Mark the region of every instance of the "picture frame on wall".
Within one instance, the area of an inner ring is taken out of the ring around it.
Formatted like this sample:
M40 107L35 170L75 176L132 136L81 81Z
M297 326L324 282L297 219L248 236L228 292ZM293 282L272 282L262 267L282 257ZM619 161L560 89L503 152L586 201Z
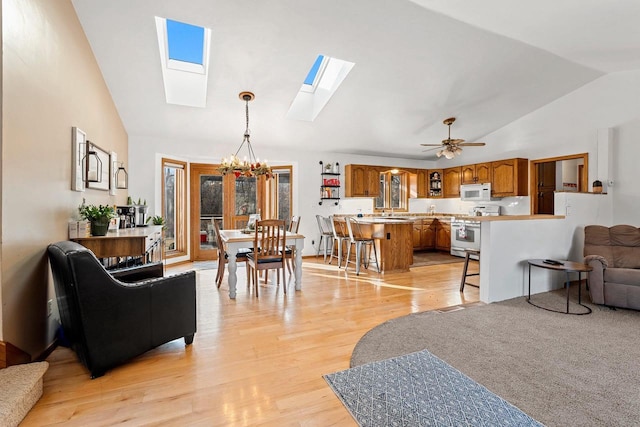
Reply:
M111 181L110 176L112 172L112 166L109 152L106 151L90 141L88 139L86 144L87 150L87 155L84 156L84 170L86 174L85 179L87 188L108 191L110 188ZM101 165L101 170L97 170L95 163L90 159L90 155L94 155L97 156Z
M72 127L72 158L71 181L71 190L81 192L85 191L85 185L83 177L83 159L86 147L86 133L77 127Z

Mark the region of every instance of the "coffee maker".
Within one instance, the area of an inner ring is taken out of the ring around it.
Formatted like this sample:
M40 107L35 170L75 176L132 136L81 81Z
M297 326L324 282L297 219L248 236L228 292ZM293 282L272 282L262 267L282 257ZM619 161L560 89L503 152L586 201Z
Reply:
M136 228L136 206L116 206L116 212L120 219L119 226L120 229L129 228Z

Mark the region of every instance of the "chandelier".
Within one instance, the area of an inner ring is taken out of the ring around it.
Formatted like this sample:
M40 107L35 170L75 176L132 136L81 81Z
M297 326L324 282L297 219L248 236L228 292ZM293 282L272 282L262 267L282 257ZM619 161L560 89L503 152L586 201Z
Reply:
M261 163L259 159L255 156L250 140L249 119L249 114L248 103L254 99L255 95L250 92L240 92L239 98L245 101L246 121L246 127L243 140L235 154L228 158L223 159L219 170L223 175L234 174L236 178L243 176L246 177L254 177L264 175L267 179L273 176L272 170L265 161ZM239 159L238 155L245 143L247 147L248 157L245 156L243 160Z
M444 155L446 159L453 159L456 155L460 155L462 153L462 149L456 145L450 144L446 144L441 150L436 153L437 157L440 157Z

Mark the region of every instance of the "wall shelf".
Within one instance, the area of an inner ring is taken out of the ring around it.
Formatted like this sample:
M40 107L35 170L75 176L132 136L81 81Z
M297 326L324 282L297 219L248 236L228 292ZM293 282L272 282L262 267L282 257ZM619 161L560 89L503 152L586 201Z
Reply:
M337 206L341 197L340 196L340 174L339 163L325 165L323 161L319 161L321 169L321 175L320 198L319 205L322 205L325 200L330 201Z

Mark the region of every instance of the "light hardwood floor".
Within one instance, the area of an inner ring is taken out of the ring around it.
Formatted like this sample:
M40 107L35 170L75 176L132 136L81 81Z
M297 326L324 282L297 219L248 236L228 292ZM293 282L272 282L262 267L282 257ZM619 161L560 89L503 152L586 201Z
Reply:
M215 270L202 270L197 272L198 328L193 345L185 347L183 340L175 340L108 372L103 377L93 380L68 348L57 348L49 357L50 367L44 378L44 395L23 421L22 426L190 425L211 426L355 426L353 419L323 379L321 375L349 368L350 355L356 343L368 330L389 319L411 313L478 301L478 289L467 286L463 295L458 291L463 263L456 263L414 268L408 273L380 275L371 269L357 275L306 257L303 264L303 291L295 291L292 280L286 295L271 284L262 286L258 300L245 287L244 268L239 268L237 300L229 300L226 276L219 291L214 284ZM168 275L186 267L168 269Z

